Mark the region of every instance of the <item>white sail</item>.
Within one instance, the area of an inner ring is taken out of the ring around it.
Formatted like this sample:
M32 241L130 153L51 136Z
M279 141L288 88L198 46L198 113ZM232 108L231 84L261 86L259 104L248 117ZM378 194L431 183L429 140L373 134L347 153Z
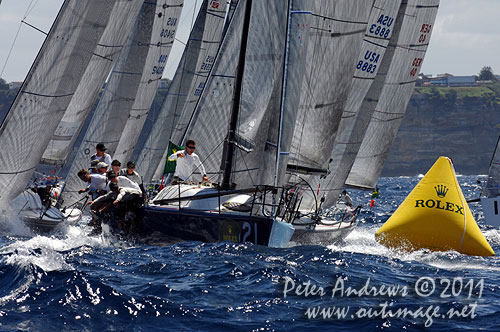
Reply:
M245 155L253 149L252 141L256 136L257 130L260 126L274 89L275 83L281 79L281 66L283 54L284 36L286 17L286 2L272 2L254 1L252 5L249 30L253 32L248 35L247 51L245 57L245 71L243 76L239 120L239 125L237 129L238 163L243 162L241 154ZM194 139L197 143L197 152L202 160L209 176L212 181L217 181L217 176L220 172L224 140L227 134L234 90L233 86L235 79L239 49L242 37L241 27L245 5L245 1L240 0L231 22L210 76L185 139ZM235 169L234 182L238 184L248 181L252 175L247 172L247 167L242 170L238 165Z
M0 128L0 143L2 147L0 154L0 201L8 202L20 193L25 187L56 129L73 95L90 60L94 56L93 52L104 30L115 2L108 0L82 1L68 0L63 3L59 13L17 96Z
M183 0L165 0L163 1L157 1L158 5L152 33L150 49L147 56L146 62L140 83L131 109L124 127L119 127L121 130L119 141L114 152L113 158L125 163L129 160L133 152L143 126L146 120L162 76L173 45L180 15L183 5Z
M315 6L309 1L304 1L302 10L311 12L307 17L308 23L303 29L303 33L308 35L304 77L301 85L294 87L290 85L290 92L287 92L287 111L293 108L297 109L293 138L291 143L289 164L298 168L319 169L324 168L331 154L337 130L347 99L351 84L353 71L365 32L373 2L361 0L348 0L328 1L315 1Z
M143 72L150 74L159 70L155 62L164 60L159 57L154 58L147 56L150 51L157 52L159 48L163 48L164 43L172 41L174 32L167 28L163 29L162 26L166 26L168 19L178 18L180 11L179 1L151 1L144 2L132 33L129 37L117 60L87 131L77 153L65 182L64 199L66 204L72 204L81 198L76 192L82 188L82 182L77 176L78 170L89 167L90 157L95 151L96 143L103 142L108 148L108 153L113 154L133 105L141 82L148 85L148 81L142 81ZM153 26L158 30L153 33ZM173 11L175 15L168 15ZM166 4L172 3L173 7ZM148 58L150 62L146 63Z
M211 69L221 41L221 34L224 23L226 2L219 2L215 4L210 0L205 0L201 7L185 48L180 62L158 115L137 160L137 171L142 175L145 182L150 182L156 169L160 166L162 172L165 160L162 155L167 152L169 142L172 138L173 130L180 118L189 121Z
M394 54L394 47L390 47L386 52L390 39L395 44L398 39L405 11L406 6L401 6L401 1L387 0L378 0L374 3L360 52L355 64L351 90L344 109L335 141L334 148L329 161L329 174L325 177L313 176L309 182L319 198L326 196L323 208L335 204L338 195L344 186L345 181L353 164L381 92L386 75Z
M88 115L94 106L100 90L111 69L113 62L117 57L121 50L125 41L131 30L142 4L142 1L117 0L105 30L94 52L95 55L91 60L59 124L42 157L42 162L46 163L61 164L65 162L70 150L73 145L85 119Z
M381 173L387 156L405 112L427 49L440 0L408 0L406 6L406 11L397 45L395 45L394 56L387 74L381 94L355 161L346 183L348 185L363 188L373 188Z
M488 197L495 197L500 196L500 138L499 138L491 161L488 176L486 185L483 187L483 191L482 195Z

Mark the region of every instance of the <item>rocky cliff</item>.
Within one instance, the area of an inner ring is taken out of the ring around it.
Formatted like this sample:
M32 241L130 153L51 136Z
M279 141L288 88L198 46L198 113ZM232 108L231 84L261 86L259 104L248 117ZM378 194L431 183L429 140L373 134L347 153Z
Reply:
M444 87L436 88L416 88L408 106L405 117L402 123L387 160L382 176L416 175L422 173L426 173L439 156L447 156L453 159L456 172L463 174L487 174L493 151L500 133L500 84L478 87L448 88Z

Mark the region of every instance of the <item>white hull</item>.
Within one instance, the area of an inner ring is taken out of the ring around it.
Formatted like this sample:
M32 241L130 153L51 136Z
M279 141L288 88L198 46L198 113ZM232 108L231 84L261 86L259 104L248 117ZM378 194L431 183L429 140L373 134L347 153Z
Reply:
M303 216L293 223L295 230L291 240L294 243L300 245L329 245L337 243L341 241L350 234L357 224L358 209L352 210L344 205L339 203L334 209L330 215L323 217L321 221L317 224L314 220L307 216Z
M352 232L358 223L356 222L351 223L347 223L328 225L321 224L310 226L306 226L294 225L295 230L291 240L294 244L301 245L324 245L326 246L340 242Z
M496 227L500 227L500 196L495 197L481 197L481 203L484 215L484 222L489 225Z
M37 233L48 233L54 231L57 226L73 224L80 220L82 216L82 211L75 208L62 211L54 207L47 209L42 205L40 198L37 194L30 190L27 190L22 193L14 200L13 205L18 208L16 213L19 219L23 220L30 229Z

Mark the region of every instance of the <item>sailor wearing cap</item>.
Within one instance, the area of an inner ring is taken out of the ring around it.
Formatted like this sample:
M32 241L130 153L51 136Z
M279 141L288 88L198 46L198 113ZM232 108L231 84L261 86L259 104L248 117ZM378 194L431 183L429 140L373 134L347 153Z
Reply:
M106 175L106 173L108 169L108 164L107 164L104 162L98 162L96 166L97 169L100 175L101 174Z
M90 164L89 172L92 174L99 174L98 170L97 169L97 164L100 162L96 159L94 160L92 160Z
M105 152L107 149L103 143L98 143L96 146L96 153L90 157L90 158L91 161L96 160L106 163L108 165L110 165L112 161L111 156Z

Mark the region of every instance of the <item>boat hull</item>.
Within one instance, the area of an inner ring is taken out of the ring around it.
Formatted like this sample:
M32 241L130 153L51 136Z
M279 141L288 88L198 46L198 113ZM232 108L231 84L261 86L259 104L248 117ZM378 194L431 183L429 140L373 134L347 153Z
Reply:
M244 214L221 213L215 212L184 209L177 209L165 207L151 206L141 208L137 226L137 234L143 239L154 242L159 242L172 243L184 241L199 241L209 243L227 241L238 243L242 243L249 242L254 244L268 246L270 242L273 226L277 223L281 223L269 218ZM280 243L287 243L292 233L280 235L285 239L281 239Z
M77 222L81 219L82 215L81 211L77 209L72 209L68 211L62 212L55 208L50 208L42 214L42 210L34 210L22 211L19 215L29 229L36 233L44 234L52 232L58 227L64 225L68 225L73 224Z
M301 245L331 245L340 242L352 232L356 226L357 222L345 223L338 225L326 225L320 224L312 226L308 226L294 225L295 230L291 240L294 244Z
M496 227L500 227L500 196L495 197L485 197L481 198L481 203L483 211L484 217L484 222L489 225Z

